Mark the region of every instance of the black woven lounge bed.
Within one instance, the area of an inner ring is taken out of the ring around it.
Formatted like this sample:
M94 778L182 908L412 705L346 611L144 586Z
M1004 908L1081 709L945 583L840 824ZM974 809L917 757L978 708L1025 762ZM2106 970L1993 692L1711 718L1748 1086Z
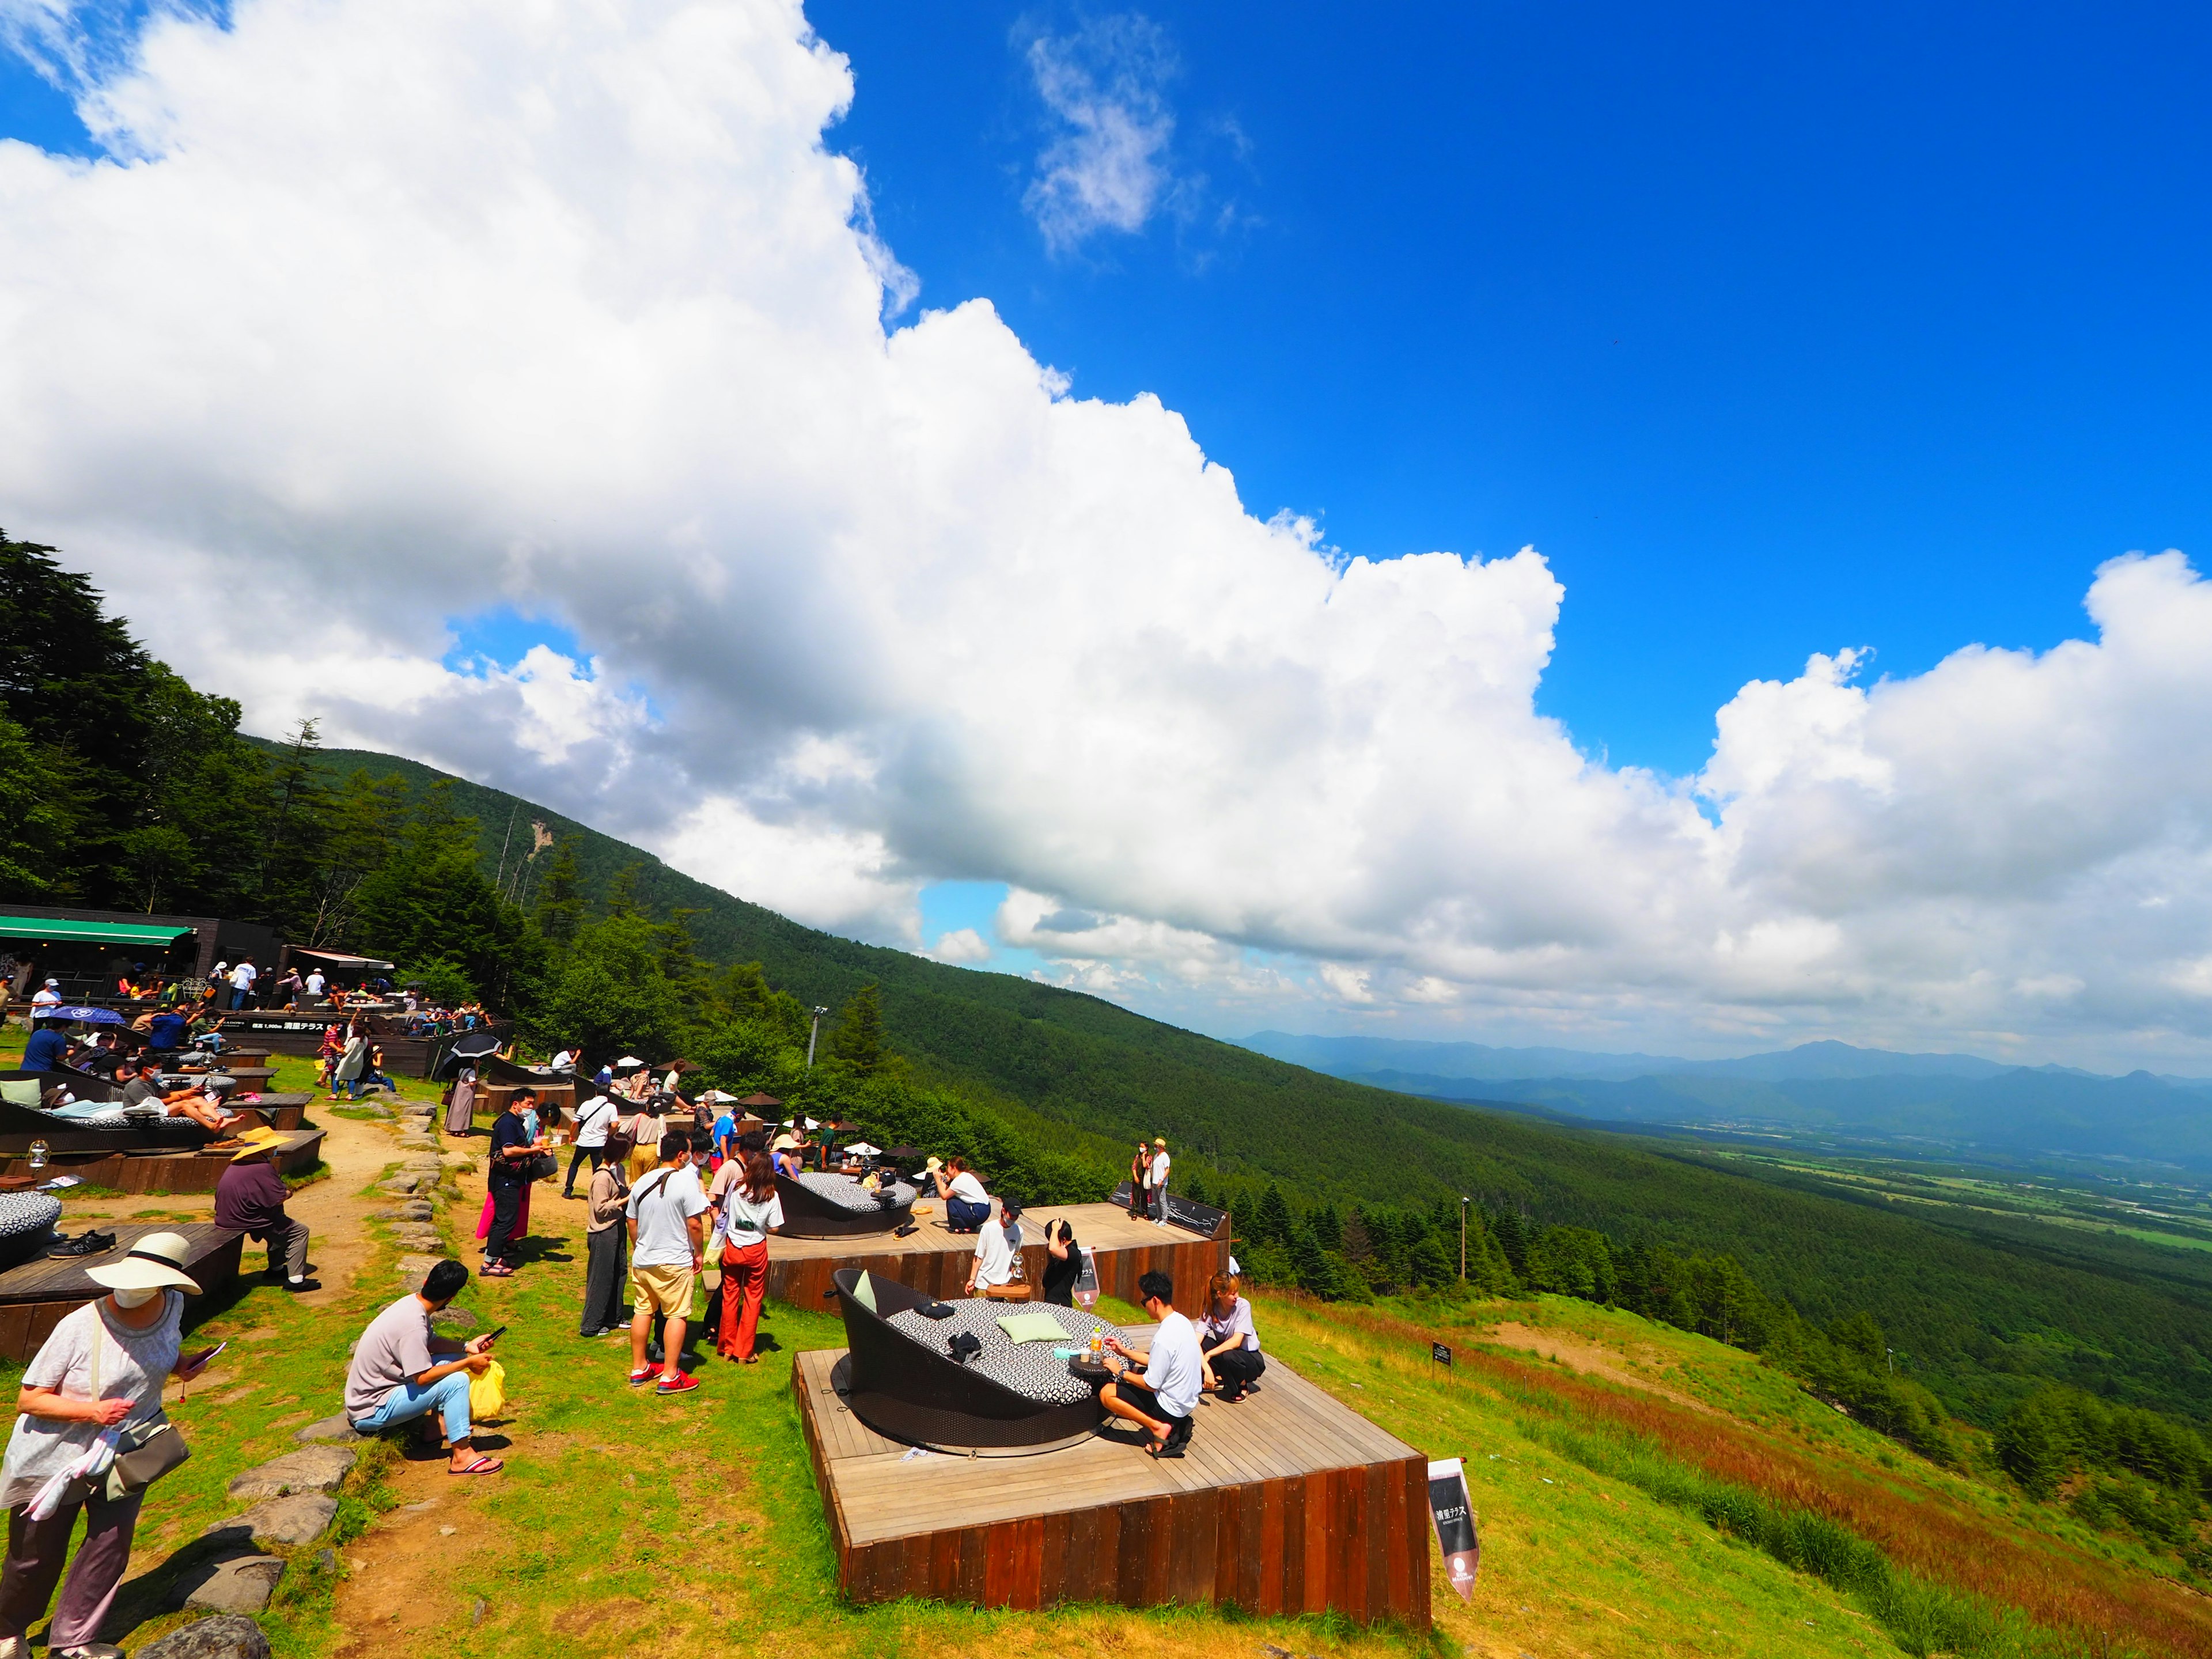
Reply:
M951 1316L932 1321L916 1311L933 1299L899 1283L856 1269L841 1269L832 1276L845 1325L849 1353L834 1369L831 1381L852 1412L880 1434L909 1443L960 1449L1036 1448L1087 1435L1104 1416L1092 1384L1073 1376L1054 1348L1083 1348L1092 1331L1113 1328L1085 1311L1049 1304L967 1300L951 1303ZM1066 1334L1066 1341L1014 1343L997 1324L1001 1316L1050 1316ZM963 1333L976 1336L981 1350L963 1365L950 1355L951 1339Z
M66 1083L80 1101L79 1110L68 1115L0 1097L0 1157L25 1156L33 1141L45 1141L50 1153L117 1153L142 1150L192 1151L216 1138L205 1127L188 1118L124 1110L104 1080L74 1073L0 1071L0 1083L29 1083L43 1092L58 1083Z
M918 1191L902 1181L880 1194L865 1190L857 1178L836 1174L801 1173L797 1177L778 1175L775 1182L784 1218L783 1233L793 1237L832 1238L884 1233L908 1223Z

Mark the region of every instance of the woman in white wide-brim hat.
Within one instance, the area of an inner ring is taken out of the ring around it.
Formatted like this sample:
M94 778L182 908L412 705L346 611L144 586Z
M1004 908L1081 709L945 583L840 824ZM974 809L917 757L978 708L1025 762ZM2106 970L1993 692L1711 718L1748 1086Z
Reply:
M9 1546L0 1576L0 1659L21 1659L27 1651L24 1632L46 1611L59 1580L80 1508L87 1514L87 1534L70 1566L49 1632L51 1658L121 1656L121 1650L97 1639L126 1565L143 1493L112 1499L96 1492L79 1503L63 1503L42 1521L30 1516L43 1488L90 1449L104 1430L158 1418L164 1378L172 1373L189 1381L204 1367L206 1354L188 1364L179 1358L184 1296L200 1288L185 1270L188 1242L174 1231L142 1237L121 1257L85 1271L110 1293L67 1315L57 1325L22 1375L16 1422L0 1466L0 1504L9 1510Z

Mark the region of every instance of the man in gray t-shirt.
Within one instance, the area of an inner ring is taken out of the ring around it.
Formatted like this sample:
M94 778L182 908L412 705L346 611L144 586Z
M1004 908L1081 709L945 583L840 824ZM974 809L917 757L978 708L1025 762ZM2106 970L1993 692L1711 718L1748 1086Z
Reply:
M420 1290L389 1305L371 1322L356 1348L345 1383L344 1415L364 1435L437 1412L441 1415L451 1454L452 1474L487 1474L498 1472L502 1461L475 1455L471 1441L468 1385L488 1367L491 1335L465 1342L432 1334L430 1318L449 1304L468 1280L468 1269L449 1259L431 1268Z

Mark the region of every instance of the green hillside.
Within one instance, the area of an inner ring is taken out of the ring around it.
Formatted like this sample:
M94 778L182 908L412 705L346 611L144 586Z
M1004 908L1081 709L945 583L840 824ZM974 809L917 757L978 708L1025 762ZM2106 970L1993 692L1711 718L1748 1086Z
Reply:
M600 896L618 871L633 867L637 896L659 916L686 911L701 955L720 963L758 961L771 982L808 1003L838 1007L865 983L878 984L890 1040L924 1073L1020 1108L1019 1119L1055 1126L1090 1151L1157 1133L1179 1148L1181 1170L1281 1182L1297 1203L1430 1206L1466 1194L1488 1212L1737 1258L1759 1285L1819 1322L1869 1311L1953 1409L1986 1424L2042 1378L2063 1380L2203 1421L2212 1420L2212 1291L2196 1272L2166 1272L2164 1252L2094 1249L2052 1228L1963 1233L1685 1145L1576 1130L1512 1114L1424 1100L1337 1079L1155 1021L1085 994L942 963L815 931L680 874L641 850L503 792L455 780L456 805L477 817L485 868L513 870L537 823L575 840L588 895ZM330 750L321 762L332 773L399 774L418 792L447 775L395 757Z

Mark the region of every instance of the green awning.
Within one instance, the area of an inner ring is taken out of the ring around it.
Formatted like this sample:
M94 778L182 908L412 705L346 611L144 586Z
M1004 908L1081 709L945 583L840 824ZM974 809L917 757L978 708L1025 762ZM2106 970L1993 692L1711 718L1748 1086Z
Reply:
M0 915L0 939L58 942L170 946L178 939L194 933L194 929L154 924L127 924Z

